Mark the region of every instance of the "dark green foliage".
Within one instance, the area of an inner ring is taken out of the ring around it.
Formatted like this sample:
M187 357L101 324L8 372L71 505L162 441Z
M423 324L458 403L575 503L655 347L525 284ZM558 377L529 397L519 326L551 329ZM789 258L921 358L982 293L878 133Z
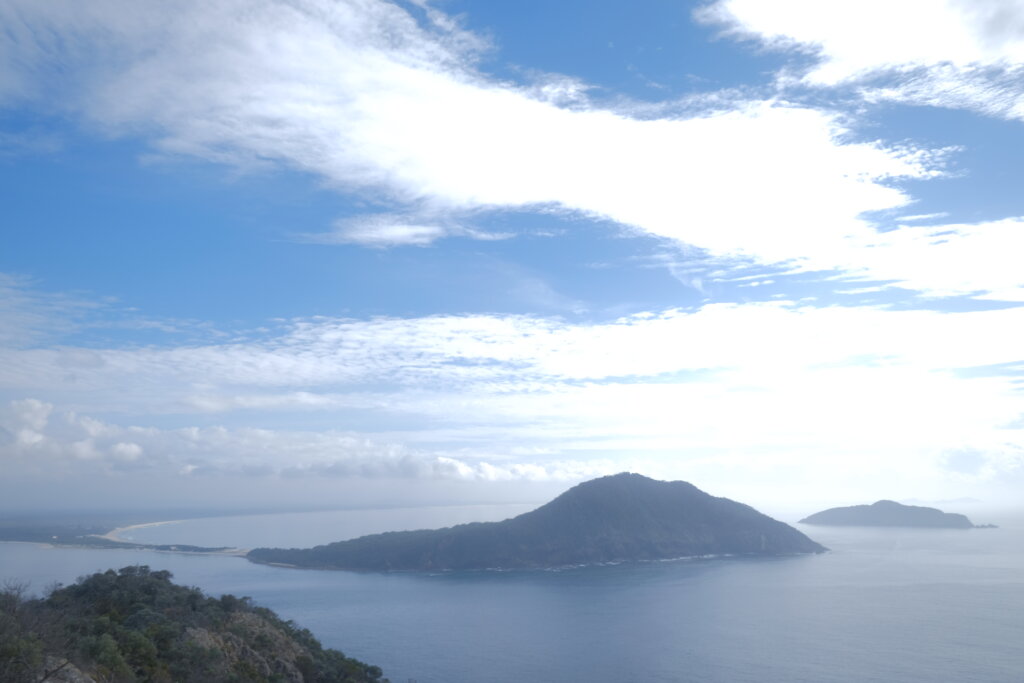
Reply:
M139 566L95 574L51 593L46 599L25 600L23 588L9 587L0 594L0 682L40 681L46 669L74 665L99 681L121 682L292 681L370 683L381 681L381 670L323 647L309 632L279 618L270 610L252 605L250 599L226 595L219 598L206 597L200 590L172 584L170 573Z
M26 599L26 585L7 582L0 593L0 680L9 683L35 682L41 677L35 672L42 672L46 667L46 655L49 643L53 641L58 630L50 614L34 609L34 602Z
M770 555L821 552L825 549L792 527L763 515L752 508L724 498L714 497L685 482L664 482L633 474L620 474L583 483L536 510L502 522L467 524L444 529L377 534L305 550L259 548L248 553L250 560L307 567L371 570L428 570L549 567L622 561L650 560L711 555Z

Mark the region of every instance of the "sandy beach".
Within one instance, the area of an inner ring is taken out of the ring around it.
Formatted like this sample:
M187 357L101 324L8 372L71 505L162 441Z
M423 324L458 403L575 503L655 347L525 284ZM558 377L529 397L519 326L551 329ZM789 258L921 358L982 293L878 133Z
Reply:
M180 522L185 520L167 520L130 525L116 528L106 533L98 536L98 537L117 542L127 543L136 542L121 537L121 534L136 529L166 525Z

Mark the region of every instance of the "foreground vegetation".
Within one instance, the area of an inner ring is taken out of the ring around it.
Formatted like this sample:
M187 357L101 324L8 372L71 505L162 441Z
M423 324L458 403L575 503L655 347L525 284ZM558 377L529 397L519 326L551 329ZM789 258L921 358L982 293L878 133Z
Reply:
M46 598L28 599L23 586L8 585L0 593L0 682L9 683L49 681L156 682L209 682L216 681L385 683L380 669L322 647L309 631L282 620L269 609L255 606L248 599L227 595L217 598L205 596L199 589L175 585L168 571L152 571L144 565L98 573L81 579L72 586L54 589Z

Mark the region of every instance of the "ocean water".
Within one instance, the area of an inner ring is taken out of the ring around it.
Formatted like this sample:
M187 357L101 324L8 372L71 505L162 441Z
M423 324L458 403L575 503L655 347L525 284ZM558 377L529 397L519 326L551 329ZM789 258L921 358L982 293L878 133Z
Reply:
M824 555L763 559L730 558L588 567L551 571L385 574L300 570L254 565L240 558L137 551L60 548L18 543L0 543L0 579L29 579L37 589L98 570L137 563L171 570L178 581L211 592L245 595L310 629L327 645L382 667L393 683L565 682L616 683L663 681L789 683L887 681L940 683L1024 681L1024 520L994 519L1002 528L982 530L923 530L802 528L832 551ZM407 511L412 527L423 511Z

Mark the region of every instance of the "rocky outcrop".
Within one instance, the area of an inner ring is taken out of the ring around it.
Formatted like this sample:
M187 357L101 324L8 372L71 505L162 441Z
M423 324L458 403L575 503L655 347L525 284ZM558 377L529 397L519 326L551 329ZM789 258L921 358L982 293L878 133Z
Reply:
M49 683L97 683L96 679L80 670L77 666L68 659L50 656L45 661L43 669L39 672L37 680Z
M183 636L185 642L208 651L214 661L208 672L216 678L227 679L239 672L248 672L253 680L265 679L291 683L304 683L305 677L297 664L301 659L311 660L311 653L260 617L252 613L239 613L231 616L225 627L215 632L205 628L188 627ZM262 644L260 650L253 648L252 643Z

